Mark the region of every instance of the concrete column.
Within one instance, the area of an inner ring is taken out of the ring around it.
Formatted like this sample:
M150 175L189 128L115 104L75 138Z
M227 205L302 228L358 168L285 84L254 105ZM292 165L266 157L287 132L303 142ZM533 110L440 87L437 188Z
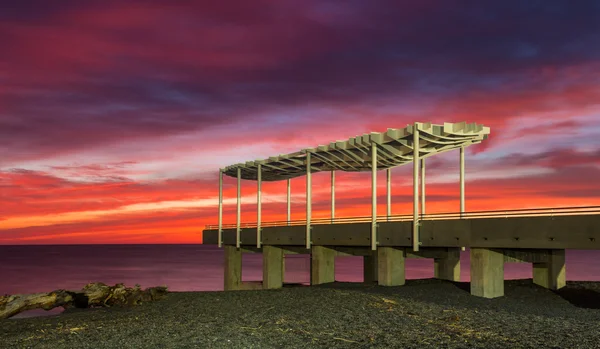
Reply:
M262 183L262 171L261 164L258 164L257 169L257 217L256 240L256 247L259 248L261 247L261 231L262 211L262 203L261 199Z
M287 179L287 223L288 227L290 225L291 217L291 179Z
M335 259L336 251L330 248L323 246L312 246L311 250L311 285L315 285L333 282L335 281Z
M548 251L547 257L549 262L543 263L533 263L533 282L536 284L549 289L558 290L566 285L565 253L565 249L554 249Z
M306 249L309 249L311 246L311 228L312 206L312 191L311 168L311 153L307 151L306 158L306 234Z
M237 167L237 193L236 216L236 247L238 248L240 247L241 237L240 238L241 230L241 168Z
M238 290L241 288L242 280L241 282L242 268L242 251L234 246L230 245L224 245L224 290Z
M333 169L331 172L331 222L333 225L335 218L335 172Z
M471 279L471 294L477 296L487 298L494 298L504 296L504 254L499 250L483 248L470 248L471 264L470 269Z
M391 168L386 169L386 181L387 181L386 185L387 205L386 210L387 218L388 222L391 215Z
M222 233L223 211L223 173L222 169L219 169L219 196L218 201L219 199L218 206L218 248L222 247Z
M434 277L439 279L453 281L460 281L460 248L448 248L448 253L447 251L446 257L440 258L434 258Z
M363 256L364 269L363 273L364 277L364 283L372 283L377 282L378 278L378 251L372 251L371 255Z
M426 198L425 191L426 187L425 176L425 159L421 159L420 162L420 166L421 166L420 170L420 174L421 178L420 177L421 195L421 216L424 216L426 213Z
M284 274L284 250L276 246L264 245L262 249L263 261L263 289L270 289L281 288L283 284Z
M378 268L378 284L384 286L397 286L405 284L405 252L404 248L386 247L378 247L378 254L377 258Z
M420 244L419 227L419 159L419 136L418 123L413 124L413 234L412 238L413 246L413 251L419 251Z
M377 240L377 168L378 164L377 159L377 148L376 143L372 142L371 149L371 154L372 158L371 165L371 183L372 189L371 194L372 196L371 201L372 208L371 213L372 217L371 224L371 247L374 252L377 248L378 241Z
M460 151L460 175L459 179L460 183L460 208L461 218L463 218L463 215L465 211L465 148L461 146Z

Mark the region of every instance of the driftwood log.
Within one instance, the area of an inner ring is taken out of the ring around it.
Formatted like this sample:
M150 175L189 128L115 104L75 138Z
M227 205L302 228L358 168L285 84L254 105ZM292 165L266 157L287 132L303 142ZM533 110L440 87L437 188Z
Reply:
M71 308L107 307L116 306L131 306L163 298L167 292L167 286L162 286L149 288L142 290L138 284L134 288L126 287L122 283L111 286L101 283L91 283L83 287L82 291L57 290L47 293L43 293L19 295L10 295L0 296L0 319L6 319L24 311L41 308L47 310L62 306L66 309Z

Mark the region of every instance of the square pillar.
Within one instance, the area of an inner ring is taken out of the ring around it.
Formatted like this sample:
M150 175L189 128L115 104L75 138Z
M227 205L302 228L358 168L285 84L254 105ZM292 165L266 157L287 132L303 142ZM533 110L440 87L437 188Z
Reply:
M284 268L284 250L278 247L267 245L263 245L262 251L263 261L263 289L270 289L281 288L283 284Z
M565 249L553 249L548 251L547 256L547 263L533 263L533 282L536 284L549 289L558 290L566 285L565 253Z
M501 250L490 249L486 248L471 248L470 252L471 260L471 268L470 272L471 278L471 294L477 296L487 298L494 298L504 296L504 255Z
M434 277L439 279L453 281L460 281L460 248L448 248L448 250L445 257L439 258L434 258Z
M242 263L242 251L234 246L230 245L223 246L224 250L224 290L237 290L241 289Z
M386 247L378 247L377 251L378 253L377 259L378 267L378 284L384 286L397 286L405 284L405 252L404 248Z
M372 283L377 282L378 278L378 252L373 250L370 255L363 256L364 269L363 273L364 277L364 283Z
M311 285L315 285L333 282L335 281L335 260L336 250L323 246L313 246L311 248Z

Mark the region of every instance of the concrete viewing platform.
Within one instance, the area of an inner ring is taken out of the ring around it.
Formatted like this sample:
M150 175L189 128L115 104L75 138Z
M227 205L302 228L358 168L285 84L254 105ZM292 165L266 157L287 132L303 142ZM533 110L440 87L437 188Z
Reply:
M203 230L203 244L216 244L225 250L225 290L257 288L269 289L282 287L286 254L311 254L311 285L335 282L335 256L362 256L364 261L364 281L385 286L397 286L405 284L405 258L433 258L435 278L460 282L460 251L469 246L471 261L471 294L487 298L504 296L504 262L532 262L534 283L555 290L565 286L565 249L600 249L600 207L583 207L503 211L469 212L465 210L465 147L484 141L491 130L483 125L461 123L437 125L426 123L416 123L403 129L389 129L384 133L373 133L290 154L230 166L219 171L219 223ZM452 149L460 149L460 210L454 213L425 214L425 158ZM372 204L370 217L335 218L335 170L371 172ZM408 163L413 163L413 215L391 215L391 168ZM261 184L263 180L287 180L287 220L278 222L263 222L261 216ZM331 219L312 219L311 172L331 171ZM306 176L306 220L290 221L290 178ZM241 223L241 178L257 181L257 221L250 223ZM223 224L223 175L237 177L237 218L235 224ZM263 283L245 283L241 279L242 255L246 253L263 253ZM376 173L380 169L387 170L387 215L377 215Z

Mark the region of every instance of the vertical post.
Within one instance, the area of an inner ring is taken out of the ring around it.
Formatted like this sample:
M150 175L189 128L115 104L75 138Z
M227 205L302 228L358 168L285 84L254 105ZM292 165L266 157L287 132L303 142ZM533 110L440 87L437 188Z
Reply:
M256 244L257 248L261 248L261 223L262 209L261 197L262 175L262 167L260 162L257 167L257 219Z
M419 243L420 245L419 236L419 188L418 184L419 180L419 136L418 123L413 124L413 251L419 251Z
M219 209L218 216L218 247L221 248L222 246L222 232L223 210L223 173L222 169L219 169L219 194L218 211Z
M331 172L331 222L333 225L335 218L335 172L333 169Z
M426 207L425 200L425 172L425 159L421 159L420 161L421 165L421 193L421 217L422 217L426 214L425 207Z
M371 178L372 192L372 215L371 244L372 250L377 250L377 163L377 147L375 142L371 139L371 158L372 162L371 164L372 174Z
M460 218L464 218L465 206L465 148L464 146L460 148Z
M387 199L387 218L388 222L391 215L391 168L388 168L386 172L387 178L386 177L387 185L386 191Z
M237 197L236 230L236 247L239 248L241 240L240 236L241 230L241 168L237 167Z
M306 174L306 247L308 250L311 246L311 224L312 206L311 173L311 153L307 151L306 158L306 169L307 173Z
M287 223L288 227L290 225L291 217L291 179L287 179Z

